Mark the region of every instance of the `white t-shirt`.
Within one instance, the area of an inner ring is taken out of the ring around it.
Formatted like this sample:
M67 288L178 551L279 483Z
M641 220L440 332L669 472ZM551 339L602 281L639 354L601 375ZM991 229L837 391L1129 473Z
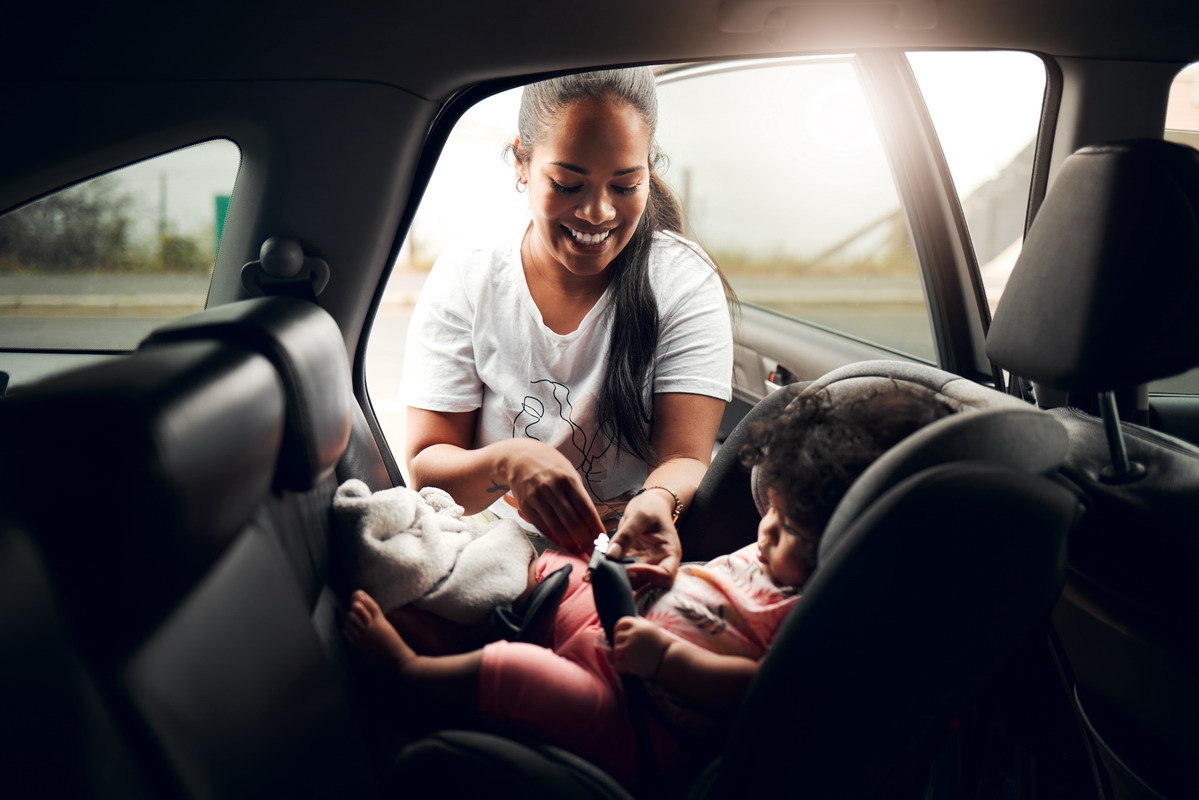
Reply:
M596 419L613 316L609 287L573 332L561 336L546 326L527 286L520 254L520 237L508 248L453 248L445 250L432 269L416 304L408 333L401 391L407 405L432 411L463 412L479 409L475 438L477 447L518 436L530 437L556 448L575 466L602 516L621 512L630 492L642 486L647 473L646 463L613 445L614 423ZM732 339L729 312L719 276L694 245L674 234L656 233L649 257L649 277L659 307L660 333L650 387L653 393L689 393L731 399ZM518 519L510 496L491 506L498 515Z

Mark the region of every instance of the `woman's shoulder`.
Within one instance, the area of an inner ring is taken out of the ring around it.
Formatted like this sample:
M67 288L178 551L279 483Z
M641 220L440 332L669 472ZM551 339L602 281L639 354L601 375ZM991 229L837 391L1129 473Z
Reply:
M693 257L710 264L712 260L699 244L676 232L665 230L659 230L654 233L651 247L652 251L663 256L677 258L684 258Z
M655 290L669 294L688 294L710 282L717 287L721 286L715 262L700 245L674 232L659 231L654 234L649 262L649 271Z

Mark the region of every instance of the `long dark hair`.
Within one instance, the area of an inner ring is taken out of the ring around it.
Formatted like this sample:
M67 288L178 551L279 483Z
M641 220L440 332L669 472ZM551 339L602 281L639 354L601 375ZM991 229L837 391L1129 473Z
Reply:
M552 126L562 109L581 101L625 103L641 115L650 133L648 200L631 240L610 266L613 315L612 332L605 364L605 374L599 402L599 419L613 421L616 446L644 460L652 460L652 447L646 431L652 420L652 390L645 391L660 334L660 321L656 299L648 274L649 256L655 231L682 233L684 227L681 207L659 174L666 161L653 139L657 126L657 102L655 78L649 68L635 68L572 74L527 85L523 90L518 119L519 148L513 148L513 157L526 164L543 133ZM721 274L726 293L731 299L731 290ZM716 264L702 253L717 272Z

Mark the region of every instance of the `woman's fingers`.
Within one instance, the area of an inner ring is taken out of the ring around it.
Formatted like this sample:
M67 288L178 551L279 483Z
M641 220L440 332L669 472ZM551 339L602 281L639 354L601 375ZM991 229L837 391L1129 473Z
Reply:
M567 551L586 557L593 548L594 540L603 529L600 517L593 504L582 493L582 487L567 481L555 487L546 485L539 487L528 496L520 500L521 513L555 545Z

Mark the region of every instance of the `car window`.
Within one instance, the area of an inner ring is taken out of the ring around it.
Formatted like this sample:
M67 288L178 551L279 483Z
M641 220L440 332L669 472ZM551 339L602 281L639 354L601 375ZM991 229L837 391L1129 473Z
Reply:
M1035 142L1041 120L1046 77L1043 61L1032 53L1013 51L974 51L928 52L908 52L908 58L932 120L963 209L989 305L994 311L1022 245L1031 181Z
M1172 84L1169 96L1164 135L1166 139L1199 149L1199 62L1184 68L1176 77ZM1183 374L1152 382L1149 387L1151 393L1199 395L1199 368Z
M491 244L512 237L529 214L527 196L516 191L514 168L504 149L515 137L521 89L517 88L482 100L464 113L447 139L389 277L367 343L365 374L374 412L393 453L404 453L407 410L399 395L407 328L412 308L434 261L449 242ZM400 458L400 468L407 480L406 465Z
M169 318L204 308L216 254L240 159L240 150L229 140L214 140L158 156L63 189L0 216L0 347L13 350L114 352L133 349L149 331Z
M743 303L756 305L932 362L936 355L914 248L889 165L850 56L687 68L663 74L659 91L659 143L670 161L664 176L683 203L690 225L689 234L714 256Z

